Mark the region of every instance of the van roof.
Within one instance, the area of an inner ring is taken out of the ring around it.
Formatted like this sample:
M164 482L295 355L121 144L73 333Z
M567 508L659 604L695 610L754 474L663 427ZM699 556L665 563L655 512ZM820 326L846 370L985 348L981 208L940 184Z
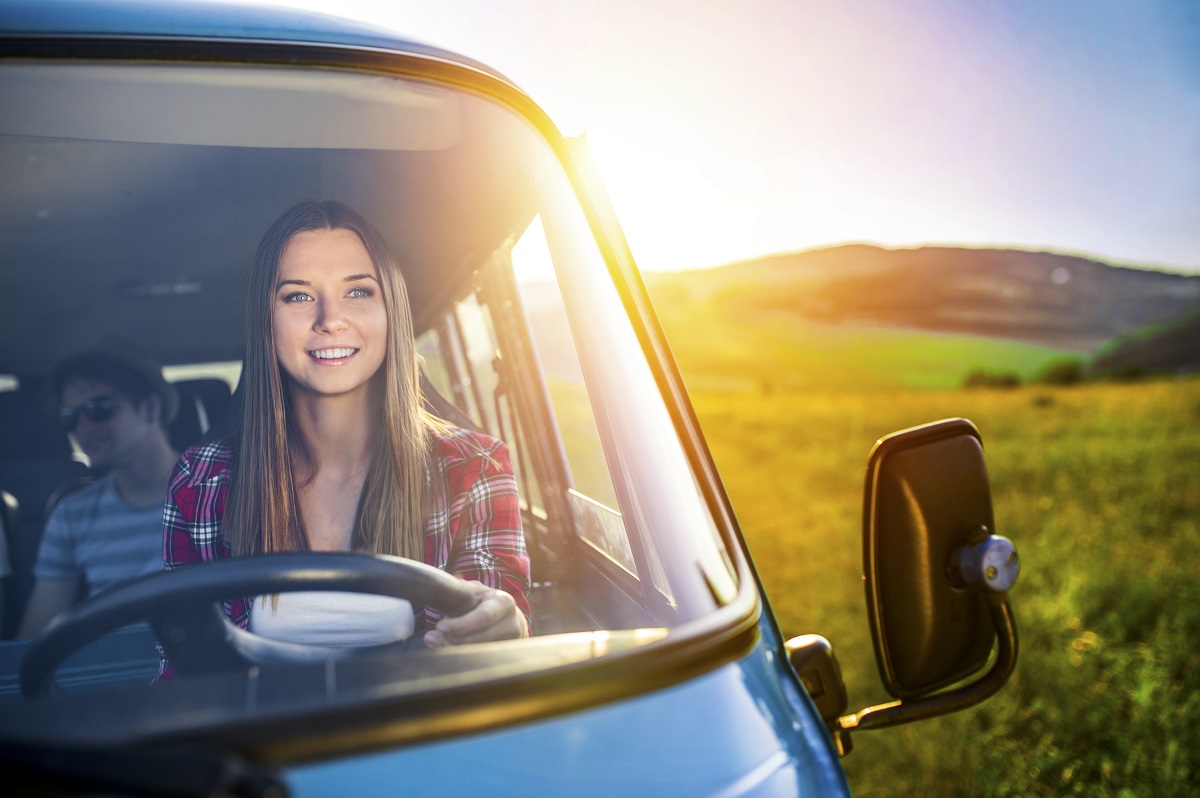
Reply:
M478 70L515 87L514 82L490 67L465 56L406 37L398 31L333 14L231 0L89 0L0 0L0 41L6 38L132 37L251 40L267 42L321 44L402 52L444 60Z

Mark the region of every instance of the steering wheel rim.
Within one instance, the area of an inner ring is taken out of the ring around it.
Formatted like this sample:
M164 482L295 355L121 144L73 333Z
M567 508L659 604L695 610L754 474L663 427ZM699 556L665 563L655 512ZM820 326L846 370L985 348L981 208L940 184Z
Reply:
M219 602L232 598L302 591L333 591L373 594L405 599L450 616L463 615L479 602L465 581L427 564L398 557L339 552L295 552L226 559L140 577L83 602L55 618L27 650L20 668L20 686L25 697L53 694L57 686L53 675L70 655L107 633L141 621L149 621L176 673L196 674L257 663L245 646L248 635L228 621ZM255 647L258 653L272 650L271 642L256 637ZM285 643L275 648L283 652L304 644Z

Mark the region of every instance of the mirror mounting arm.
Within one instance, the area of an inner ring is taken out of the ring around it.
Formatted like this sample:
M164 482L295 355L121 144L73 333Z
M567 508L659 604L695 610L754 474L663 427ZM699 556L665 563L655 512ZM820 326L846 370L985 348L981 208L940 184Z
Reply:
M907 701L898 701L866 708L856 713L840 717L831 726L836 735L843 736L854 730L869 730L901 724L961 710L982 702L994 694L1003 686L1014 671L1018 652L1018 642L1015 620L1005 592L989 593L987 597L989 611L997 632L997 657L993 666L984 677L967 685L941 693Z

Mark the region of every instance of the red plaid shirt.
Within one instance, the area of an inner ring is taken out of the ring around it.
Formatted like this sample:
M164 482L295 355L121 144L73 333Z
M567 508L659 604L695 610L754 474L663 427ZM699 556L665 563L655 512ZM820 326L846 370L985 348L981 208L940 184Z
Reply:
M529 561L524 542L516 483L507 447L502 441L471 431L451 428L447 433L434 433L429 517L426 524L424 562L467 580L477 580L487 586L510 593L527 619L531 615L527 595L530 583ZM232 441L227 438L187 450L173 471L164 508L163 557L167 570L233 556L222 532L222 520L232 475L234 453ZM252 596L225 601L226 614L238 627L247 628ZM430 608L415 607L415 635L420 635L434 626L441 616Z

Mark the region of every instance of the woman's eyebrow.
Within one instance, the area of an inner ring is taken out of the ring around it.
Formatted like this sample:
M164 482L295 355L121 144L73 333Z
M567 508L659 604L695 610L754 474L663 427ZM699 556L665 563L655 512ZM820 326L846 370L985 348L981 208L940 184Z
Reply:
M283 279L278 282L276 291L287 285L294 285L307 287L312 285L311 282L300 279ZM344 282L352 282L367 279L378 282L377 278L373 275L368 273L362 273L348 276L344 278Z

